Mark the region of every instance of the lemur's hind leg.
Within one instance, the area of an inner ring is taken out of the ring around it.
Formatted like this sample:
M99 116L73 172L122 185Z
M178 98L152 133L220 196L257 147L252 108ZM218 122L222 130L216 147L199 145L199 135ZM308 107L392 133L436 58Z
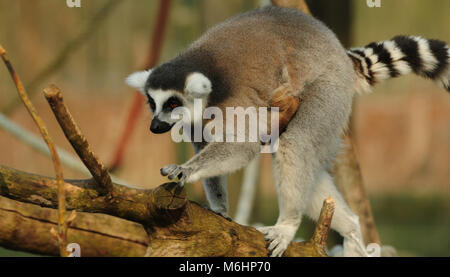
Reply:
M278 257L282 255L294 237L301 222L302 216L306 209L307 200L309 197L314 180L314 175L315 155L312 153L305 153L310 151L311 147L301 147L300 145L307 142L300 138L295 140L281 136L278 152L273 155L273 167L278 195L279 209L279 218L274 226L256 228L265 235L265 238L270 242L268 250L272 252L271 257ZM301 154L299 151L304 150Z
M289 124L285 132L280 136L278 152L274 154L275 170L278 180L277 184L279 208L280 215L275 226L258 229L271 241L269 248L272 252L272 256L281 256L293 238L300 224L303 215L306 211L311 195L313 186L317 183L318 174L331 163L340 144L340 137L350 115L353 92L350 88L353 84L351 80L344 77L349 67L343 66L341 70L337 70L332 74L323 76L312 83L307 85L301 94L302 102Z
M307 206L306 212L313 220L317 221L324 201L327 197L332 197L335 202L335 210L331 225L331 228L340 233L344 238L344 256L347 257L367 257L368 255L363 240L360 229L359 218L352 212L335 186L332 178L328 172L324 171L318 175L316 184L313 187L311 196Z

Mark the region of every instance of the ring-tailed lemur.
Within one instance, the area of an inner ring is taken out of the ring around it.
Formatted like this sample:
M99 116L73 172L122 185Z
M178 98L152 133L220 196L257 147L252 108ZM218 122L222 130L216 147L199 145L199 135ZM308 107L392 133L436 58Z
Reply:
M148 98L154 116L150 130L155 133L168 132L176 122L171 116L171 110L183 106L193 111L193 99L203 99L206 104L202 107L215 106L223 110L227 107L269 107L273 104L286 114L288 124L279 138L279 149L273 156L273 166L279 202L279 217L275 226L258 228L270 242L269 249L273 256L281 256L293 238L304 214L317 219L324 199L331 196L336 200L336 209L331 227L344 237L344 256L367 256L361 234L358 217L350 210L337 190L329 173L332 164L341 144L341 137L349 119L355 90L360 92L367 91L377 82L402 75L413 73L432 79L445 89L450 91L450 49L444 42L416 37L399 36L387 41L369 44L365 47L346 51L333 33L323 24L314 18L292 9L265 7L236 16L211 29L176 58L152 70L132 74L126 81L129 85L142 91ZM212 142L210 143L194 143L195 156L183 165L172 165L162 168L161 173L171 179L179 177L180 181L191 183L202 179L211 210L226 216L228 207L225 175L243 167L259 154L260 143L236 143Z

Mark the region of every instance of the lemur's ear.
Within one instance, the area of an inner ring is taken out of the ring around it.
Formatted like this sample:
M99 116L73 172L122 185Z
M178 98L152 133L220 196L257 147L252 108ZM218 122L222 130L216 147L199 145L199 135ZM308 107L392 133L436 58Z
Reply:
M143 93L144 93L146 83L152 71L150 70L146 70L148 71L144 71L136 72L127 77L125 81L127 85L140 91Z
M212 91L212 84L210 80L204 75L201 73L194 72L196 73L192 73L187 77L185 87L185 92L195 97L204 97L209 95Z

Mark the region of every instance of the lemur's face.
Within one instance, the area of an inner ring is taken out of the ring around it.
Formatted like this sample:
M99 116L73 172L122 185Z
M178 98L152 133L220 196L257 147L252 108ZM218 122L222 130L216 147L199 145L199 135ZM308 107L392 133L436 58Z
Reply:
M178 108L184 107L190 113L191 124L197 119L194 116L202 115L202 111L194 111L194 99L200 99L204 100L201 108L204 109L206 104L207 99L212 90L212 85L209 79L200 73L191 73L186 78L183 90L177 89L173 89L153 88L148 85L148 81L153 71L144 71L132 74L126 79L126 83L130 86L139 90L147 97L149 107L153 114L153 119L150 128L151 132L157 134L162 134L170 131L175 124L183 118L179 117L174 117L173 112Z
M158 134L162 134L167 132L171 130L178 120L172 118L172 113L175 109L184 106L182 95L175 91L151 90L147 90L146 95L148 100L148 104L154 116L151 125L150 129L152 133Z

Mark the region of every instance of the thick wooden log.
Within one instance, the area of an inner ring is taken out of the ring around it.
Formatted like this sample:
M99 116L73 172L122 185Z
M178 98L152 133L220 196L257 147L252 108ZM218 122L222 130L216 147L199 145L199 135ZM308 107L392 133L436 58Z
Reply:
M111 257L115 256L128 257L141 257L145 254L148 244L148 237L142 225L114 217L102 214L77 213L77 216L70 226L67 239L68 243L76 243L80 245L81 249L81 255L87 257ZM57 228L58 220L58 211L54 209L44 208L34 205L16 201L0 196L0 245L10 249L45 255L55 256L59 255L58 245L50 232L51 228Z
M155 257L208 257L215 256L238 257L267 257L269 254L263 234L252 227L243 226L225 219L193 202L187 200L185 190L174 183L165 184L153 190L139 190L113 184L113 200L95 190L97 186L94 180L65 181L68 210L78 210L77 216L68 231L68 241L79 243L86 256L134 256L144 254L142 249L148 242L146 256ZM1 218L7 219L0 221L0 245L9 248L36 253L51 255L57 255L57 248L50 234L50 230L57 221L57 189L55 179L31 174L0 166L0 211ZM316 235L311 241L302 243L292 242L285 254L287 256L326 256L324 245L329 227L318 226L318 232L323 239L318 240ZM120 251L114 248L117 239L129 252ZM142 230L148 231L145 240ZM121 242L129 237L132 242ZM111 236L115 239L106 241ZM102 245L106 245L102 251Z

